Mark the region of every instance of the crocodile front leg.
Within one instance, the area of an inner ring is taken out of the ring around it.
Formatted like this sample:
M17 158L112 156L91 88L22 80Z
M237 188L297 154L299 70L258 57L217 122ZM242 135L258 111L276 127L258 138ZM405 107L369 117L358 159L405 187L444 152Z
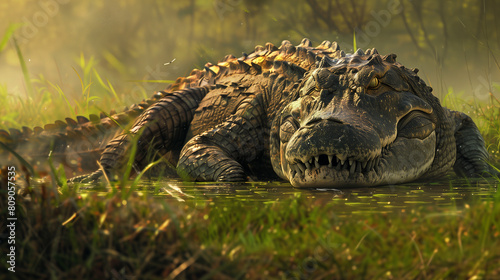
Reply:
M467 177L490 176L498 176L498 172L495 170L488 164L489 156L484 140L479 130L471 118L467 115L461 112L448 110L449 114L453 119L455 123L455 137L457 153L456 159L453 169L459 175Z
M217 126L213 129L196 136L186 143L181 152L180 158L177 167L177 173L186 180L207 181L245 181L247 178L242 164L250 162L260 155L264 150L264 130L262 116L266 115L264 114L257 98L250 102L245 108L240 108L235 115L231 116L223 123Z
M109 177L113 179L126 165L130 156L134 156L134 168L140 170L148 164L152 154L157 157L161 157L167 153L180 142L183 142L189 125L193 118L194 112L205 95L212 89L209 85L204 87L190 88L174 92L161 99L155 104L140 115L130 130L126 130L112 139L107 145L100 159L100 164ZM101 169L88 175L79 176L69 180L72 182L96 182L103 174ZM135 155L131 155L131 147L134 142L138 143Z

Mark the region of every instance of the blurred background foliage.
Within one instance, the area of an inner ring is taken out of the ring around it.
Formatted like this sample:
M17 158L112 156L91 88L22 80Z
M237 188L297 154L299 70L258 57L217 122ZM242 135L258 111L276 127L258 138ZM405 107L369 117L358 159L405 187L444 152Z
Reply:
M85 1L54 0L5 0L0 3L0 32L13 34L0 50L0 77L1 91L24 98L27 90L12 37L16 38L31 77L38 87L53 92L57 92L71 103L84 98L88 104L97 100L94 96L119 97L97 105L104 109L135 102L165 87L165 84L145 80L169 80L188 75L191 69L203 67L206 62L216 62L227 54L239 55L251 52L255 45L271 42L278 46L285 39L297 45L304 36L318 44L324 40L337 41L345 51L352 52L354 33L358 47L363 49L376 47L381 54L396 53L399 61L408 67L420 67L420 76L435 88L436 95L443 97L453 88L454 92L485 101L498 94L500 47L500 1L488 0L441 1L423 0L375 0L371 1L325 0L286 1L268 0L198 0L176 1L145 0ZM78 114L79 104L63 114Z

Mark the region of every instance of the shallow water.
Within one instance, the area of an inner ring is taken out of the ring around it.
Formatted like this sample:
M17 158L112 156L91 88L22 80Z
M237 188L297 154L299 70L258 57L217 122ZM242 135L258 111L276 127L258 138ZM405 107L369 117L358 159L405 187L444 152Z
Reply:
M231 184L225 183L187 183L173 180L145 181L135 190L138 192L147 193L160 199L172 202L182 202L209 203L215 206L222 206L238 201L253 207L257 206L261 203L279 203L287 199L300 196L313 199L315 205L320 206L326 204L334 205L337 216L348 216L354 214L394 213L409 211L413 209L426 209L430 212L459 211L468 205L470 206L485 201L494 200L497 195L498 181L481 179L474 180L457 179L431 183L415 183L400 185L395 185L364 188L334 189L301 189L293 188L289 183L279 182L255 182ZM82 189L81 192L98 192L106 190L91 187Z

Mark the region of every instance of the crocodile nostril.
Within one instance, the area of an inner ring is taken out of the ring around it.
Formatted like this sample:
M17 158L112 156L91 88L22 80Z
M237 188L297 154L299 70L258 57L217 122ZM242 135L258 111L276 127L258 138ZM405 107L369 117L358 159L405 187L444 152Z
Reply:
M327 118L315 117L308 121L306 125L308 126L312 126L317 124L323 121L335 122L336 123L340 124L344 124L343 122L337 119L333 118Z

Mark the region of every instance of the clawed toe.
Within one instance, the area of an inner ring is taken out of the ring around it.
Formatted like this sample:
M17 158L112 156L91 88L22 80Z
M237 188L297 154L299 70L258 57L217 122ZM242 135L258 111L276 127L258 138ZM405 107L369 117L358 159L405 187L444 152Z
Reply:
M101 170L98 170L92 173L78 176L72 178L68 180L68 183L97 183L102 176L103 174Z

